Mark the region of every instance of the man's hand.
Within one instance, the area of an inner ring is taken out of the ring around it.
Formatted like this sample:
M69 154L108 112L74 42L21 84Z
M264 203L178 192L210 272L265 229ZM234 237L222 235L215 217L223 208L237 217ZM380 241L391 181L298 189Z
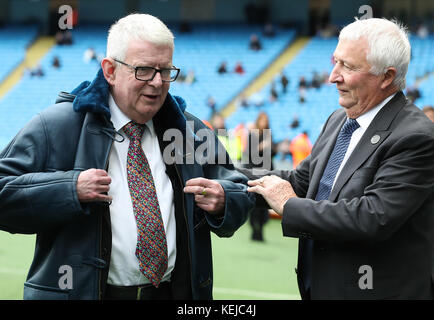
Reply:
M83 171L79 174L77 182L77 190L78 198L80 202L93 202L100 201L105 202L109 202L113 199L106 194L109 190L109 186L111 182L111 178L107 175L109 174L104 170L98 169L90 169Z
M274 175L269 176L265 176L261 178L256 180L252 180L248 181L249 188L247 188L247 191L257 193L262 195L272 209L281 216L283 215L283 208L286 202L291 198L296 197L296 195L291 185L288 181L282 179Z
M183 191L186 193L191 193L195 195L195 200L198 207L204 210L213 215L217 215L222 214L225 206L225 194L222 186L218 182L204 178L194 178L187 181Z

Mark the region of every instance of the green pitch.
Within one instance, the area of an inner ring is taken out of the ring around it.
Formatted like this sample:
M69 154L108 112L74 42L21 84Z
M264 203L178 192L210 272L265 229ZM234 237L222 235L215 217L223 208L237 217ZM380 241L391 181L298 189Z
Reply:
M266 225L264 231L265 242L254 242L250 240L250 227L247 222L232 238L219 238L213 235L212 237L214 268L214 299L241 300L266 300L299 299L294 269L297 261L297 239L283 237L279 220L270 220ZM23 287L27 272L33 257L35 235L13 235L0 230L0 300L22 299Z
M0 299L7 299L9 300L22 299L23 291L23 284L26 278L27 272L30 266L33 257L35 236L33 235L10 234L0 230Z
M298 239L282 237L281 221L271 219L266 224L264 230L265 243L250 240L251 232L249 223L244 224L231 238L219 238L213 234L212 238L214 274L214 299L255 300L289 300L300 299L297 284L295 270L297 261Z

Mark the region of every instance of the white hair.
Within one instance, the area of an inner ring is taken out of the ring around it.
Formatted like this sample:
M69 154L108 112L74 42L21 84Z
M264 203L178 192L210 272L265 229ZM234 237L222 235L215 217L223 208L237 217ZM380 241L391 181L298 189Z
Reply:
M410 61L411 47L408 38L408 32L405 26L395 20L390 21L384 18L372 18L370 19L357 20L342 29L339 36L339 40L357 40L361 38L367 40L369 49L366 57L367 61L371 66L370 72L375 75L384 74L389 67L394 67L397 72L393 84L397 86L402 91L406 85L406 75Z
M152 15L146 14L136 14L131 14L120 19L111 26L108 33L107 44L107 50L106 55L109 57L124 60L130 41L137 40L147 41L156 45L166 45L173 49L174 49L174 37L172 33L162 21Z

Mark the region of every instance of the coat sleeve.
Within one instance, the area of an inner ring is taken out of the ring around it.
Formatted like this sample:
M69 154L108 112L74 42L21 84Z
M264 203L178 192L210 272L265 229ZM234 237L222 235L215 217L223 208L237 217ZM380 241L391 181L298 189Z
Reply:
M59 171L45 167L50 151L50 138L47 133L45 123L42 115L37 115L24 127L0 154L0 229L14 233L36 233L66 223L78 215L84 214L77 197L76 186L79 171Z
M315 239L339 242L356 241L374 243L388 239L408 221L415 214L423 215L430 214L427 210L419 210L432 200L434 187L434 140L432 136L423 133L409 135L401 138L389 147L376 170L372 183L363 187L363 194L359 197L343 197L335 203L327 200L315 201L310 199L296 198L289 199L285 205L282 222L284 236L298 237L303 234Z
M222 174L220 175L219 179L216 179L223 187L225 194L225 203L224 216L221 218L216 218L207 213L205 214L212 231L220 237L231 237L237 229L246 221L250 212L253 208L255 199L254 196L247 192L246 179L244 178L238 173L235 171Z
M268 175L275 175L281 178L290 182L294 190L298 197L305 197L306 195L309 184L309 167L310 155L294 170L274 170L270 171L265 169L254 169L237 167L236 170L245 175L250 180L255 180ZM254 193L255 197L255 207L260 208L265 208L270 209L270 207L262 195Z
M251 210L253 209L255 202L255 196L247 191L247 177L236 170L224 148L215 135L215 145L217 145L215 156L215 160L213 164L210 163L203 165L204 178L216 180L222 186L225 193L225 203L224 216L221 218L216 218L210 214L205 213L205 217L211 230L217 235L221 237L230 237L247 219ZM219 153L224 153L225 157L219 156ZM222 164L220 159L225 159Z

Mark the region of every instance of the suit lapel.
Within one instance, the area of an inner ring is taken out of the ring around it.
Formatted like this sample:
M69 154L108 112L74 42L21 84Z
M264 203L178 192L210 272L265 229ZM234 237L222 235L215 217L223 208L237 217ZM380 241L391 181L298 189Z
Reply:
M307 193L306 198L314 199L318 188L318 186L324 171L331 153L333 149L337 139L340 130L346 119L345 112L343 112L327 125L331 129L326 129L322 135L326 138L322 141L318 141L315 148L319 150L320 154L312 160L312 176L310 180L310 187Z
M404 106L406 102L405 97L402 92L398 92L393 99L386 104L375 117L369 126L350 156L338 177L329 198L330 201L335 201L340 191L354 173L371 155L385 140L391 132L389 129L391 123L398 113Z
M390 133L390 131L377 131L370 126L364 134L344 166L337 179L334 186L329 198L330 201L335 201L339 192L348 180L352 175L365 161L378 147L387 137ZM380 140L375 144L371 143L371 138L375 137L378 136Z

